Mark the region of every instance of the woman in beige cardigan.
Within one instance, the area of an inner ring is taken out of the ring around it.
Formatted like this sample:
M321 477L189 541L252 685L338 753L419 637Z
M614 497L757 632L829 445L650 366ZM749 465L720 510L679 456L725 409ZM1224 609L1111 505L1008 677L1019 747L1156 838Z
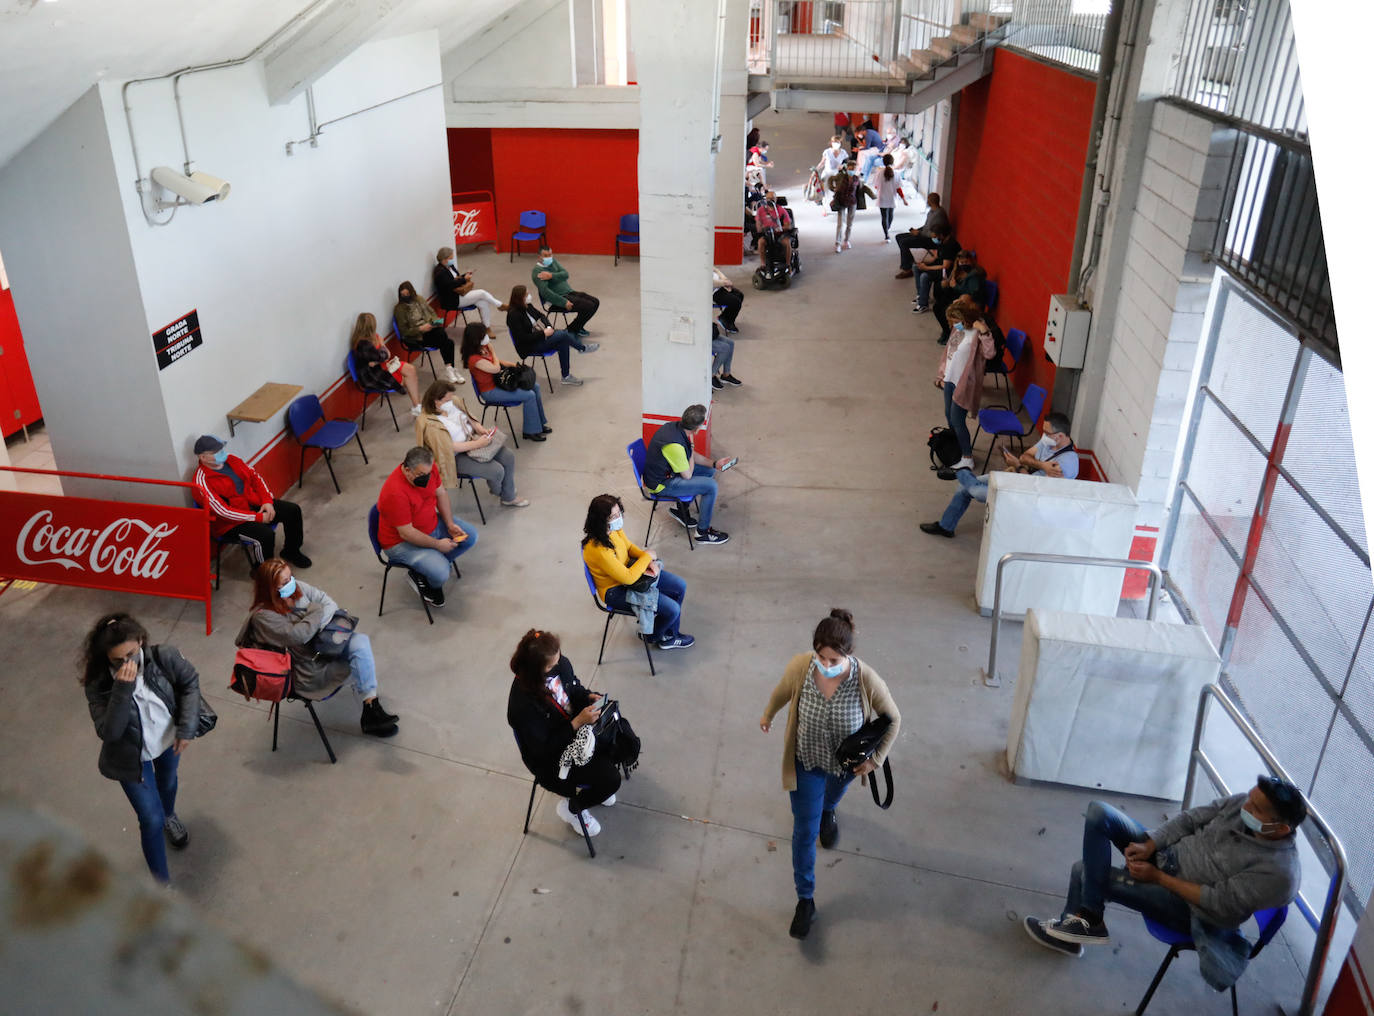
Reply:
M864 777L882 765L900 729L900 715L883 679L870 667L852 654L854 629L852 613L836 608L817 625L813 637L813 653L798 654L788 664L765 709L759 728L768 733L773 717L787 704L789 710L784 738L783 785L789 792L794 819L792 858L798 902L789 932L795 938L805 938L815 915L813 895L817 835L827 850L838 844L839 833L835 810L854 776ZM872 757L850 772L840 767L835 752L841 742L875 715L889 716L892 722Z
M486 428L468 412L466 405L453 395L456 386L439 378L429 386L422 399L422 414L415 421L416 442L431 450L445 487L457 487L461 477L476 477L486 480L491 493L499 497L502 505L509 507L527 507L530 502L516 493L515 462L512 450L503 444L489 457L476 458L472 454L500 439L496 428Z

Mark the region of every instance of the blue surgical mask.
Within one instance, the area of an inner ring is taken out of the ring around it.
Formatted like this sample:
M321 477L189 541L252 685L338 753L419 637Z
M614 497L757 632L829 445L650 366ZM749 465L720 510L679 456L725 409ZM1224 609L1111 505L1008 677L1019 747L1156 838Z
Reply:
M451 268L455 265L455 260L451 258L446 261L445 265Z
M284 599L290 599L296 594L297 588L297 583L294 576L278 589L279 596Z
M214 460L217 465L224 465L227 460L228 455L227 448L222 447L214 453Z
M624 521L623 516L609 520L608 525L609 531L614 532L619 531L623 529Z
M540 258L540 264L544 266L552 265L553 258L551 257Z
M848 660L844 660L832 667L825 666L817 655L815 658L814 665L819 673L826 678L834 678L839 676L848 668Z
M1263 832L1266 824L1255 815L1242 807L1240 814L1242 822L1249 830L1257 834Z

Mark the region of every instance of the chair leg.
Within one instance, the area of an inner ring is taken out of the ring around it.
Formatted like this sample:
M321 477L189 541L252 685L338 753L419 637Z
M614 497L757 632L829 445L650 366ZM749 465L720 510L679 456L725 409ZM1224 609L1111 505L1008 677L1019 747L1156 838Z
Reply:
M603 629L603 637L600 650L598 657L598 666L602 663L604 655L604 649L607 639L609 627L612 618L612 614L608 613L606 619L605 625Z
M548 357L540 355L538 359L542 360L546 375L546 379L549 385L550 393L551 397L553 394L553 384L548 365Z
M299 489L303 487L303 481L304 461L306 449L304 445L301 446L299 469L298 488Z
M645 546L647 547L652 526L654 516L658 502L654 500L651 504L651 511L644 541Z
M1179 954L1179 947L1175 945L1170 947L1169 951L1157 971L1150 985L1135 1012L1135 1016L1142 1016L1171 963Z
M1232 984L1230 991L1232 1010L1233 1016L1239 1016L1238 1011L1238 1004L1235 984Z
M533 805L538 787L538 782L536 778L532 784L528 807L524 825L523 834L527 834L532 814Z
M273 728L272 751L275 752L278 746L278 734L280 711L280 702L273 702L270 708L273 719Z
M650 651L649 639L640 635L640 640L642 643L651 672L651 677L656 676L656 672L651 650Z
M366 414L369 403L369 393L364 390L364 402L360 418L359 429L361 430L365 430L366 422Z
M381 617L383 612L387 581L391 568L388 564L384 571L384 576L379 603L378 617Z
M395 429L399 434L399 425L394 408L391 403L389 393L384 393L383 395L388 409L392 417Z
M613 266L618 266L618 262L620 254L620 242L617 236L615 243L615 253Z
M221 558L223 547L223 541L216 541L215 560L215 581L214 586L215 590L220 590L221 572Z
M432 351L428 349L425 349L425 354L429 368L433 377L437 378L437 373L433 363L432 355Z
M519 444L510 414L508 406L504 406L503 409L506 417L509 431L510 431L515 448L519 449Z
M468 477L467 480L471 487L482 524L485 525L486 521L479 494L473 477Z
M314 723L316 729L322 741L330 760L331 764L336 764L337 760L336 756L328 739L325 731L313 707L313 702L307 699L305 705Z
M323 449L323 456L331 476L331 479L336 489L336 494L341 494L341 489L339 485L335 474L332 468L332 455L330 449Z
M587 829L585 821L580 811L578 815L579 824L587 847L589 852L590 858L594 859L596 856L596 852L590 836Z
M364 448L360 439L360 434L355 432L355 440L357 443L365 463L368 464L368 459Z
M986 475L988 466L998 435L993 434L985 458L981 472L982 475Z

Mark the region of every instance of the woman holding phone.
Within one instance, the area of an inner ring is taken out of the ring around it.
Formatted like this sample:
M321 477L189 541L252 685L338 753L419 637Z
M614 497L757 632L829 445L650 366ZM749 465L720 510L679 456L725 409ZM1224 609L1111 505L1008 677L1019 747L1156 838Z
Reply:
M402 361L388 350L385 343L377 332L375 315L361 312L356 320L349 343L359 380L368 388L399 392L403 389L410 399L412 416L419 416L421 411L416 368L412 363Z

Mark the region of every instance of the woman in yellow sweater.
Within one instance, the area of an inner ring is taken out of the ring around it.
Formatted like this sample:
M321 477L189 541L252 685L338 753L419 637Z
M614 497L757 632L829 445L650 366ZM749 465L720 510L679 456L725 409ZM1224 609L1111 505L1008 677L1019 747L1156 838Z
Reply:
M647 575L656 577L659 596L653 636L641 636L651 640L661 650L687 648L694 644L695 638L677 630L686 588L685 580L662 569L654 552L635 546L624 535L623 503L615 495L603 494L592 499L587 512L582 543L583 559L591 573L598 594L607 607L625 610L627 588Z

